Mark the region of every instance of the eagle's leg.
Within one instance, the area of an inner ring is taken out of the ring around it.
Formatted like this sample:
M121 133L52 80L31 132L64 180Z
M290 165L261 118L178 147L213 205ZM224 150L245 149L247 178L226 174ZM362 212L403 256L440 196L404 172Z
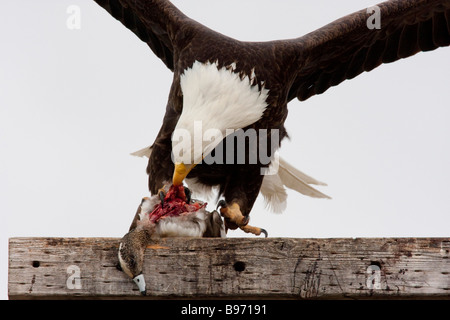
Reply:
M226 219L228 225L229 224L230 225L230 229L235 229L238 227L242 227L247 225L249 220L249 217L242 214L239 204L235 202L230 205L229 205L223 200L222 199L219 203L221 215Z
M233 230L239 227L239 228L245 232L254 234L258 236L262 233L267 237L269 235L265 229L248 225L249 220L249 216L247 215L244 216L241 211L239 204L237 202L233 202L229 205L223 200L221 200L218 205L221 206L220 210L221 214L225 219L225 225L227 229L231 229Z
M157 193L159 197L161 204L161 206L164 206L164 199L168 190L168 184L164 184L162 188L158 189Z
M249 221L249 215L259 193L264 176L261 174L260 165L245 165L235 165L226 167L226 179L221 190L225 200L219 202L220 212L225 221L225 227L232 230L239 228L245 232L257 235L264 234L267 236L267 232L263 229L248 225Z

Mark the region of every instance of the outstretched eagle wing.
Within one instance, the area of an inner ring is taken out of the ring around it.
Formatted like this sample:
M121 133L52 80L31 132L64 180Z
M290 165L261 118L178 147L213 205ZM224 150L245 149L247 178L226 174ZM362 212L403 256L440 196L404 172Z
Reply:
M193 30L192 26L199 25L194 20L190 19L186 16L168 1L158 0L149 1L141 0L94 0L96 2L118 20L126 27L138 36L143 41L147 43L156 56L160 58L168 68L172 71L174 70L174 47L182 48L182 42L187 40ZM182 33L182 37L178 36Z
M174 71L178 53L184 49L198 33L205 29L201 24L187 17L169 1L165 0L94 0L126 27L136 34L141 40L147 43L152 50L165 64L170 70ZM171 159L171 135L179 118L182 106L179 100L175 101L181 95L171 93L166 109L164 120L153 146L154 152L149 162L147 170L149 177L149 187L152 194L157 193L164 183L170 180L173 172L174 165Z
M388 63L411 56L421 51L429 51L450 44L450 0L394 0L378 4L375 9L365 9L346 16L300 38L292 40L297 47L298 57L297 61L298 69L288 95L288 101L297 98L301 101L305 100L314 95L323 93L329 88L337 85L347 79L351 79L365 71L370 71L384 63ZM376 24L378 17L380 25L378 30Z

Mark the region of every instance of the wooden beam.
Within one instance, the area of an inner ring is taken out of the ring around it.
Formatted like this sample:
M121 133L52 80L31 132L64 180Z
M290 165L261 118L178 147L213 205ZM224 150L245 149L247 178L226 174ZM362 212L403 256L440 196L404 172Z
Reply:
M147 298L169 299L178 298L223 298L232 299L252 298L289 299L312 298L332 299L337 298L450 298L450 238L392 238L316 239L271 238L185 239L174 238L157 240L146 249L144 272L147 284ZM9 243L9 299L64 299L87 298L93 299L130 298L142 298L133 282L122 272L116 269L119 238L10 238Z

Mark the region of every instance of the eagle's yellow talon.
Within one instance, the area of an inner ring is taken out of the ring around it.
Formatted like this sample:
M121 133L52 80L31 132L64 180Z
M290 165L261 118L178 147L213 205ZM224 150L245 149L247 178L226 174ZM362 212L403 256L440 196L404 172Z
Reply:
M220 210L221 214L225 219L228 228L233 229L238 227L245 232L254 234L258 236L262 233L267 237L268 235L267 231L264 229L248 225L249 220L249 216L244 216L241 211L239 205L236 203L231 204L233 205L228 206L225 201L221 200L218 205L222 207Z
M258 236L262 233L264 234L267 239L268 235L268 234L266 230L262 228L250 226L251 225L245 225L247 226L240 227L240 229L247 233L251 233L257 236Z
M248 223L249 219L248 217L244 217L242 213L241 212L239 205L236 203L234 203L229 206L224 207L220 208L220 211L222 215L223 216L231 222L235 224L240 227L244 226Z

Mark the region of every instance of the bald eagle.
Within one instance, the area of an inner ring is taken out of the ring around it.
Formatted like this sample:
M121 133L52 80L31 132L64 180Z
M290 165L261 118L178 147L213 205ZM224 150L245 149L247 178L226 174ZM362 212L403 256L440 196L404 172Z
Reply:
M242 42L218 33L187 17L168 0L94 0L145 42L174 75L162 125L152 146L138 153L148 155L149 190L154 195L166 184L181 185L186 178L190 187L199 190L215 188L223 199L219 203L227 228L237 228L258 235L262 229L248 225L250 211L259 193L264 194L279 211L285 200L285 186L311 196L323 198L327 196L308 185L322 183L302 173L277 156L281 141L288 136L284 125L288 112L287 103L296 98L303 101L364 72L370 71L381 65L450 44L450 0L391 0L375 6L380 17L381 25L373 28L367 23L373 12L366 9L353 13L299 38L264 42ZM277 167L278 171L270 175L264 170Z

